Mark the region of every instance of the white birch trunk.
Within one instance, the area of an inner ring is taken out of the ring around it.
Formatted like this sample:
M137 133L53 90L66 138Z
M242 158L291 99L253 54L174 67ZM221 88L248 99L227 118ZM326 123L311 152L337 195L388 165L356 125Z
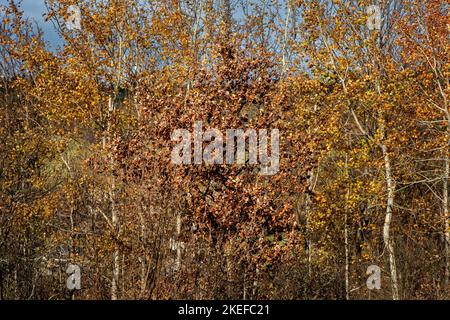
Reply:
M111 300L117 300L118 296L118 285L120 268L119 257L119 249L116 244L113 254L113 273L111 285ZM117 236L118 234L118 225L119 221L117 212L115 206L115 196L114 192L115 188L115 178L113 172L111 172L110 198L111 212L111 220L114 234ZM112 112L114 107L112 97L109 97L109 104L108 109L110 113ZM114 170L114 163L113 156L114 155L110 154L111 170ZM109 125L108 126L108 130L110 130Z
M394 182L392 178L391 165L390 159L386 145L382 143L381 147L383 154L384 159L386 180L387 188L387 202L385 218L383 230L383 239L386 247L388 251L389 259L391 280L392 292L392 297L394 301L399 299L396 261L395 254L395 245L394 241L391 237L390 232L392 218L392 214L394 203L394 199L395 187Z

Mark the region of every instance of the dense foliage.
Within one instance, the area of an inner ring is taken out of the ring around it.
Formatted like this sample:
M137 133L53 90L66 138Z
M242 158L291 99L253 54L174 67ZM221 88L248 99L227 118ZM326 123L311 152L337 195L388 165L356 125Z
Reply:
M8 0L0 13L0 299L450 299L450 209L448 185L450 174L450 61L448 0L375 0L382 17L379 27L370 26L372 0L291 0L287 1L181 0L134 1L130 0L46 0L47 19L53 22L65 44L51 51L41 32L24 16L17 1ZM259 164L174 164L171 159L174 129L191 130L199 120L205 129L278 129L280 134L279 171L273 175L261 175ZM82 290L67 290L68 264L81 266ZM373 264L382 269L381 290L368 290L366 269ZM81 30L69 30L66 25L69 5L80 6Z

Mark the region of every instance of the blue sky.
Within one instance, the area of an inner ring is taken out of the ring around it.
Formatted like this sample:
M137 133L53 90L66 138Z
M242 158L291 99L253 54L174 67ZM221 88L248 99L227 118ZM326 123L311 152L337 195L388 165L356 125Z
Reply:
M20 7L26 17L30 18L33 21L43 30L44 34L44 40L48 43L49 47L55 49L62 41L59 36L52 23L50 22L45 22L42 15L46 12L46 8L43 0L20 0ZM4 5L9 2L6 0L0 0L0 4Z
M21 9L24 13L25 16L29 18L33 21L43 30L44 34L44 38L50 49L55 50L59 46L63 45L63 40L60 38L51 21L47 22L44 21L43 16L46 12L45 0L17 0ZM239 5L238 7L234 8L235 12L235 17L242 17L242 9ZM8 3L8 0L0 0L0 4L5 5ZM283 15L284 11L280 13Z

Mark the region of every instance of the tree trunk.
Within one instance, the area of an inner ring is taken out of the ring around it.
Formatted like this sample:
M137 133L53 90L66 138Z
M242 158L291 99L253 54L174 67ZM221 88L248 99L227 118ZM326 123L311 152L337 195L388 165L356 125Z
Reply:
M394 200L395 186L392 177L390 158L388 152L386 144L382 144L381 147L383 154L384 158L385 170L387 189L387 204L386 209L385 220L383 230L383 238L386 249L387 248L389 256L390 272L391 277L392 295L393 300L398 300L399 298L398 288L397 271L394 246L395 246L394 240L390 237L390 230L392 218L392 213L394 204Z
M443 184L443 213L444 223L445 259L445 284L447 289L449 285L450 269L450 260L449 251L450 241L449 218L449 204L448 185L450 170L450 161L446 150L444 169Z
M117 300L118 294L118 284L120 268L119 257L119 250L118 245L115 245L115 249L113 253L113 273L111 285L111 300ZM117 238L118 234L118 226L119 222L118 215L117 211L115 207L115 179L114 174L115 173L111 172L110 198L111 212L111 220L114 234ZM109 109L110 115L114 109L112 97L109 97ZM111 168L112 172L114 169L114 159L112 154L110 154ZM112 130L109 123L108 125L108 131ZM111 133L109 133L110 137L110 144L111 142Z
M181 265L181 260L182 248L184 247L184 243L180 241L179 242L179 238L181 233L182 220L181 222L181 213L179 212L177 213L176 222L176 237L175 241L176 247L176 257L174 269L177 271L180 269Z
M289 0L287 6L286 20L285 22L284 37L282 51L282 74L285 75L287 68L287 56L286 58L287 52L286 48L287 46L288 38L290 22L290 21L292 2Z
M344 234L345 256L345 284L346 296L346 300L350 300L349 291L349 253L348 232L348 204L350 193L350 189L347 189L346 198L345 210L344 227ZM348 157L346 153L346 161L345 163L346 175L347 180L349 178L348 161Z
M141 298L144 298L146 290L147 284L147 257L145 253L146 251L145 242L146 244L146 237L145 232L146 228L145 221L143 213L139 210L138 215L139 213L140 223L140 235L141 249L143 254L138 259L138 260L140 264L140 294Z
M347 219L348 214L346 212L345 215L345 227L344 231L345 241L345 284L346 296L346 300L350 300L349 291L349 258L348 239L348 234Z

